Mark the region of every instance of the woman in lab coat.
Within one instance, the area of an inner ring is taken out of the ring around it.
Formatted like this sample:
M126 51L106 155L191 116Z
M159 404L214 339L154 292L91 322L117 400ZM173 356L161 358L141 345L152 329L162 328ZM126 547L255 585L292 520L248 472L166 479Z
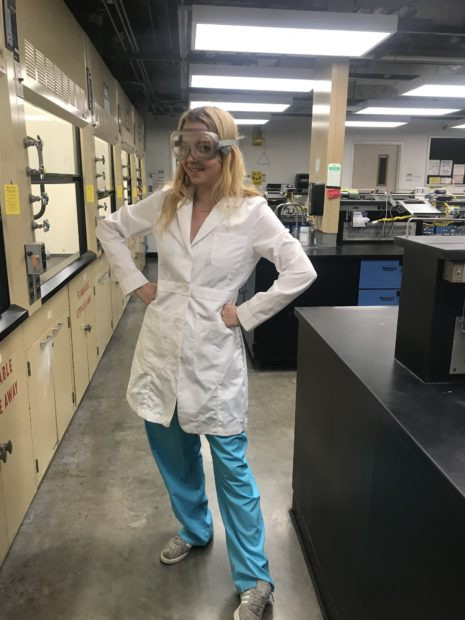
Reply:
M218 500L223 521L234 583L241 596L241 602L233 617L238 620L255 620L261 617L273 587L264 548L264 527L257 486L246 460L247 384L246 359L241 329L253 329L282 309L312 283L316 274L307 256L254 188L243 184L244 168L235 122L230 114L217 108L206 107L189 110L181 117L178 130L172 134L170 143L179 164L172 185L154 193L135 205L124 207L98 223L97 234L124 293L134 293L148 305L135 350L127 394L130 407L144 419L150 446L166 485L175 514L183 528L162 550L160 560L168 565L183 560L193 547L207 546L213 535L212 518L206 495L199 435L205 435L210 445ZM126 243L129 236L153 232L158 250L158 283L150 283L134 264ZM243 287L261 256L275 263L279 276L268 291L258 293L240 306L235 305L239 289Z

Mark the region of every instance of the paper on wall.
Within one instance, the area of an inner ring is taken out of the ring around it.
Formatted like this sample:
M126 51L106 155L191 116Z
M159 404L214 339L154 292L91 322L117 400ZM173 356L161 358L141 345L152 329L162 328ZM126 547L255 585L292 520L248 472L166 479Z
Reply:
M453 162L453 160L441 160L440 162L440 166L439 175L444 177L453 175L452 174Z
M439 175L440 164L440 160L438 159L431 159L428 161L427 170L427 175Z

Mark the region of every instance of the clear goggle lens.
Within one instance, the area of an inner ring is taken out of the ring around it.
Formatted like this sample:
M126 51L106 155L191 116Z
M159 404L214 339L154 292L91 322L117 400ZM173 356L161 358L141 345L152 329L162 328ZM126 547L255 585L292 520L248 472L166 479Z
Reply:
M192 130L185 130L172 132L170 141L172 151L177 160L184 160L190 155L195 159L204 161L214 158L220 151L226 154L230 152L230 146L237 143L236 139L220 140L218 136L215 132Z

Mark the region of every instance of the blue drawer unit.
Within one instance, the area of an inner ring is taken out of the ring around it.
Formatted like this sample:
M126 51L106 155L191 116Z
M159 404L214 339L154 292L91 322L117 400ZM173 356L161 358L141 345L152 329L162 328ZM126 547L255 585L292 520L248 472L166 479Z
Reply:
M400 260L361 260L359 289L400 289L402 274L402 265Z
M388 305L399 305L399 289L359 289L358 306Z
M361 260L360 267L359 288L358 305L364 306L373 305L398 305L402 274L402 264L400 260L388 259L383 260Z

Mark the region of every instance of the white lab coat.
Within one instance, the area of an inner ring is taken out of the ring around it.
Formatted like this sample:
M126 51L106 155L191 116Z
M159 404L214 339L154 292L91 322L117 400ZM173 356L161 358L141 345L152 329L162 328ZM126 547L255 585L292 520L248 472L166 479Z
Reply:
M127 393L128 402L136 413L147 420L169 427L176 405L181 428L190 433L222 435L226 436L243 432L247 421L247 375L246 358L241 329L226 327L221 317L223 304L236 301L239 289L248 279L260 257L265 257L275 264L280 275L268 291L258 293L238 307L238 319L246 331L254 328L283 308L311 284L316 277L316 273L298 241L292 237L262 198L222 199L209 214L191 244L190 239L192 200L182 205L165 233L160 235L155 226L160 216L167 190L160 190L136 204L122 208L98 223L97 234L124 293L128 294L148 281L135 265L125 242L132 235L154 233L158 250L158 285L156 299L147 308L135 350Z

